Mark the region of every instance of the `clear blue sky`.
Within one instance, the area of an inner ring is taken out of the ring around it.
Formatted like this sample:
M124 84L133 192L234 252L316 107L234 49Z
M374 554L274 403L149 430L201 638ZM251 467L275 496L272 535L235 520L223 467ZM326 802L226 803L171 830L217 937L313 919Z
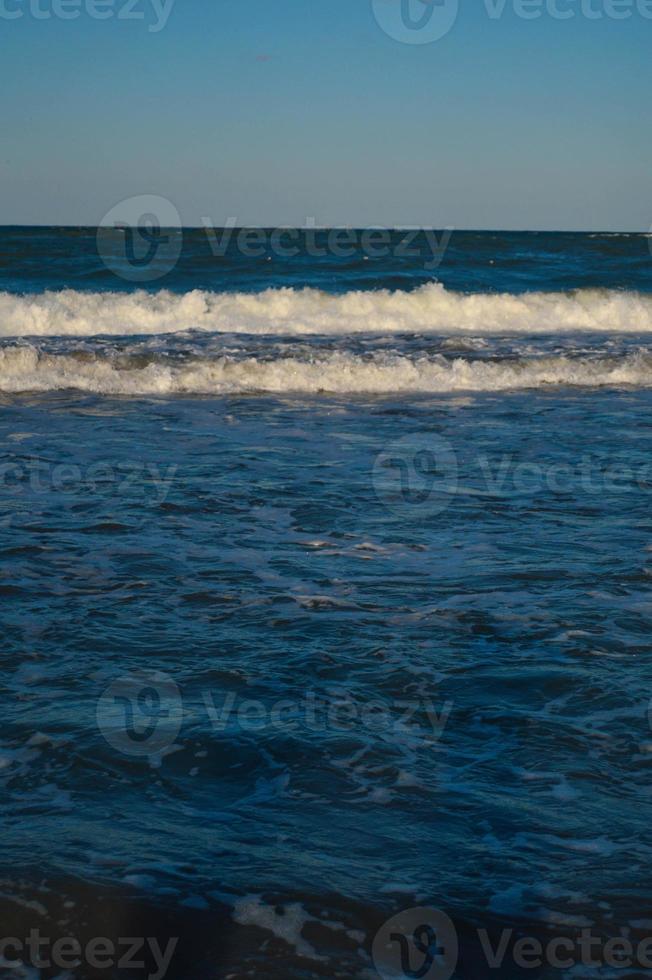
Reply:
M245 224L302 224L311 217L319 224L455 226L459 228L648 229L652 223L652 22L635 13L630 19L519 19L509 0L501 20L489 19L483 0L462 0L457 22L445 37L433 44L403 44L385 34L374 16L371 0L176 0L167 24L157 34L147 29L157 23L151 0L136 0L146 20L38 19L28 10L31 2L47 10L54 0L0 0L3 10L23 9L24 17L0 21L0 223L96 223L121 199L140 194L164 195L175 204L185 225L198 225L205 216L222 225L230 216Z

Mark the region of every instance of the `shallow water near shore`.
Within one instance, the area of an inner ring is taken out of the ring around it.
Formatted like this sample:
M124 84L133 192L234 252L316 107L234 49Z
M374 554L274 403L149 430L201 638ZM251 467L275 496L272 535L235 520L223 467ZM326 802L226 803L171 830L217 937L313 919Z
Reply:
M33 874L121 887L167 905L234 909L244 927L264 924L280 902L305 918L322 902L334 928L365 934L343 944L360 970L369 966L366 927L345 911L353 902L371 922L409 905L429 904L480 924L501 914L537 922L630 924L647 893L650 730L647 719L649 604L650 392L555 392L393 401L254 397L121 400L60 394L4 398L1 439L16 470L2 497L5 720L0 758L7 826L3 892ZM178 713L151 754L131 754L97 704L117 677L133 672L159 676L166 705L176 684ZM373 477L377 459L409 431L428 447L451 446L457 464L455 493L445 481L425 505ZM307 947L297 926L281 943L287 975L304 975ZM307 955L328 961L328 945Z

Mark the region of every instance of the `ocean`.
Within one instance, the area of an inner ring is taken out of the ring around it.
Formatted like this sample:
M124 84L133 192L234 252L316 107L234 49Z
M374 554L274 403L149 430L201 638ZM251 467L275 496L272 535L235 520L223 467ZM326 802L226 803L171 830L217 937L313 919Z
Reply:
M0 545L3 712L0 746L3 828L0 898L4 934L18 941L0 949L0 976L22 977L336 978L635 977L652 967L649 828L652 779L652 578L652 240L648 235L468 232L329 232L167 230L134 243L129 229L105 235L92 228L4 228L0 230ZM63 964L61 952L36 966L23 939L33 931L80 944ZM100 966L89 944L99 936L114 946ZM545 951L524 964L519 938ZM615 938L630 943L630 955L613 962ZM139 936L143 950L127 958L127 937Z

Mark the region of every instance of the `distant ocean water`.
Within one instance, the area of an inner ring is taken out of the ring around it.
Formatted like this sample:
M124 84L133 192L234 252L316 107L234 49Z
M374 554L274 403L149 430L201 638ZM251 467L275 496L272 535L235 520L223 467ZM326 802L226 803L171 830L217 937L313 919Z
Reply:
M353 257L331 253L326 230L290 257L267 245L254 257L232 243L216 257L204 230L182 232L178 261L148 282L117 244L108 264L93 229L0 229L0 577L4 709L0 753L4 837L0 892L5 934L179 936L168 977L410 977L428 955L412 948L412 973L400 966L400 943L379 952L378 929L400 911L426 907L449 915L459 944L456 978L626 976L625 970L587 973L576 948L567 967L520 970L509 953L497 973L485 960L479 929L498 942L503 927L544 942L590 929L604 937L649 937L651 718L652 257L648 235L455 232L435 268L428 238L415 239L419 254L406 255L397 231L382 257L358 242ZM441 957L421 976L451 977ZM75 976L107 976L84 963Z

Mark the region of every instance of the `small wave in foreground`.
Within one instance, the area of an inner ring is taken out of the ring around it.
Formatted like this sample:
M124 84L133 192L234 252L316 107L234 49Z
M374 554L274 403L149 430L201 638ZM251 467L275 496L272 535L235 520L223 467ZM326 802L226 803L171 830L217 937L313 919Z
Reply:
M266 392L276 394L301 393L391 394L396 393L444 393L465 390L491 392L552 386L626 386L647 387L652 385L652 356L638 351L610 357L550 355L489 360L401 355L397 353L375 353L371 356L342 352L321 353L306 357L286 356L264 359L253 356L238 359L228 356L197 357L176 362L161 354L147 358L99 353L46 353L33 345L0 349L0 390L7 393L74 389L94 393L120 395L217 394Z

